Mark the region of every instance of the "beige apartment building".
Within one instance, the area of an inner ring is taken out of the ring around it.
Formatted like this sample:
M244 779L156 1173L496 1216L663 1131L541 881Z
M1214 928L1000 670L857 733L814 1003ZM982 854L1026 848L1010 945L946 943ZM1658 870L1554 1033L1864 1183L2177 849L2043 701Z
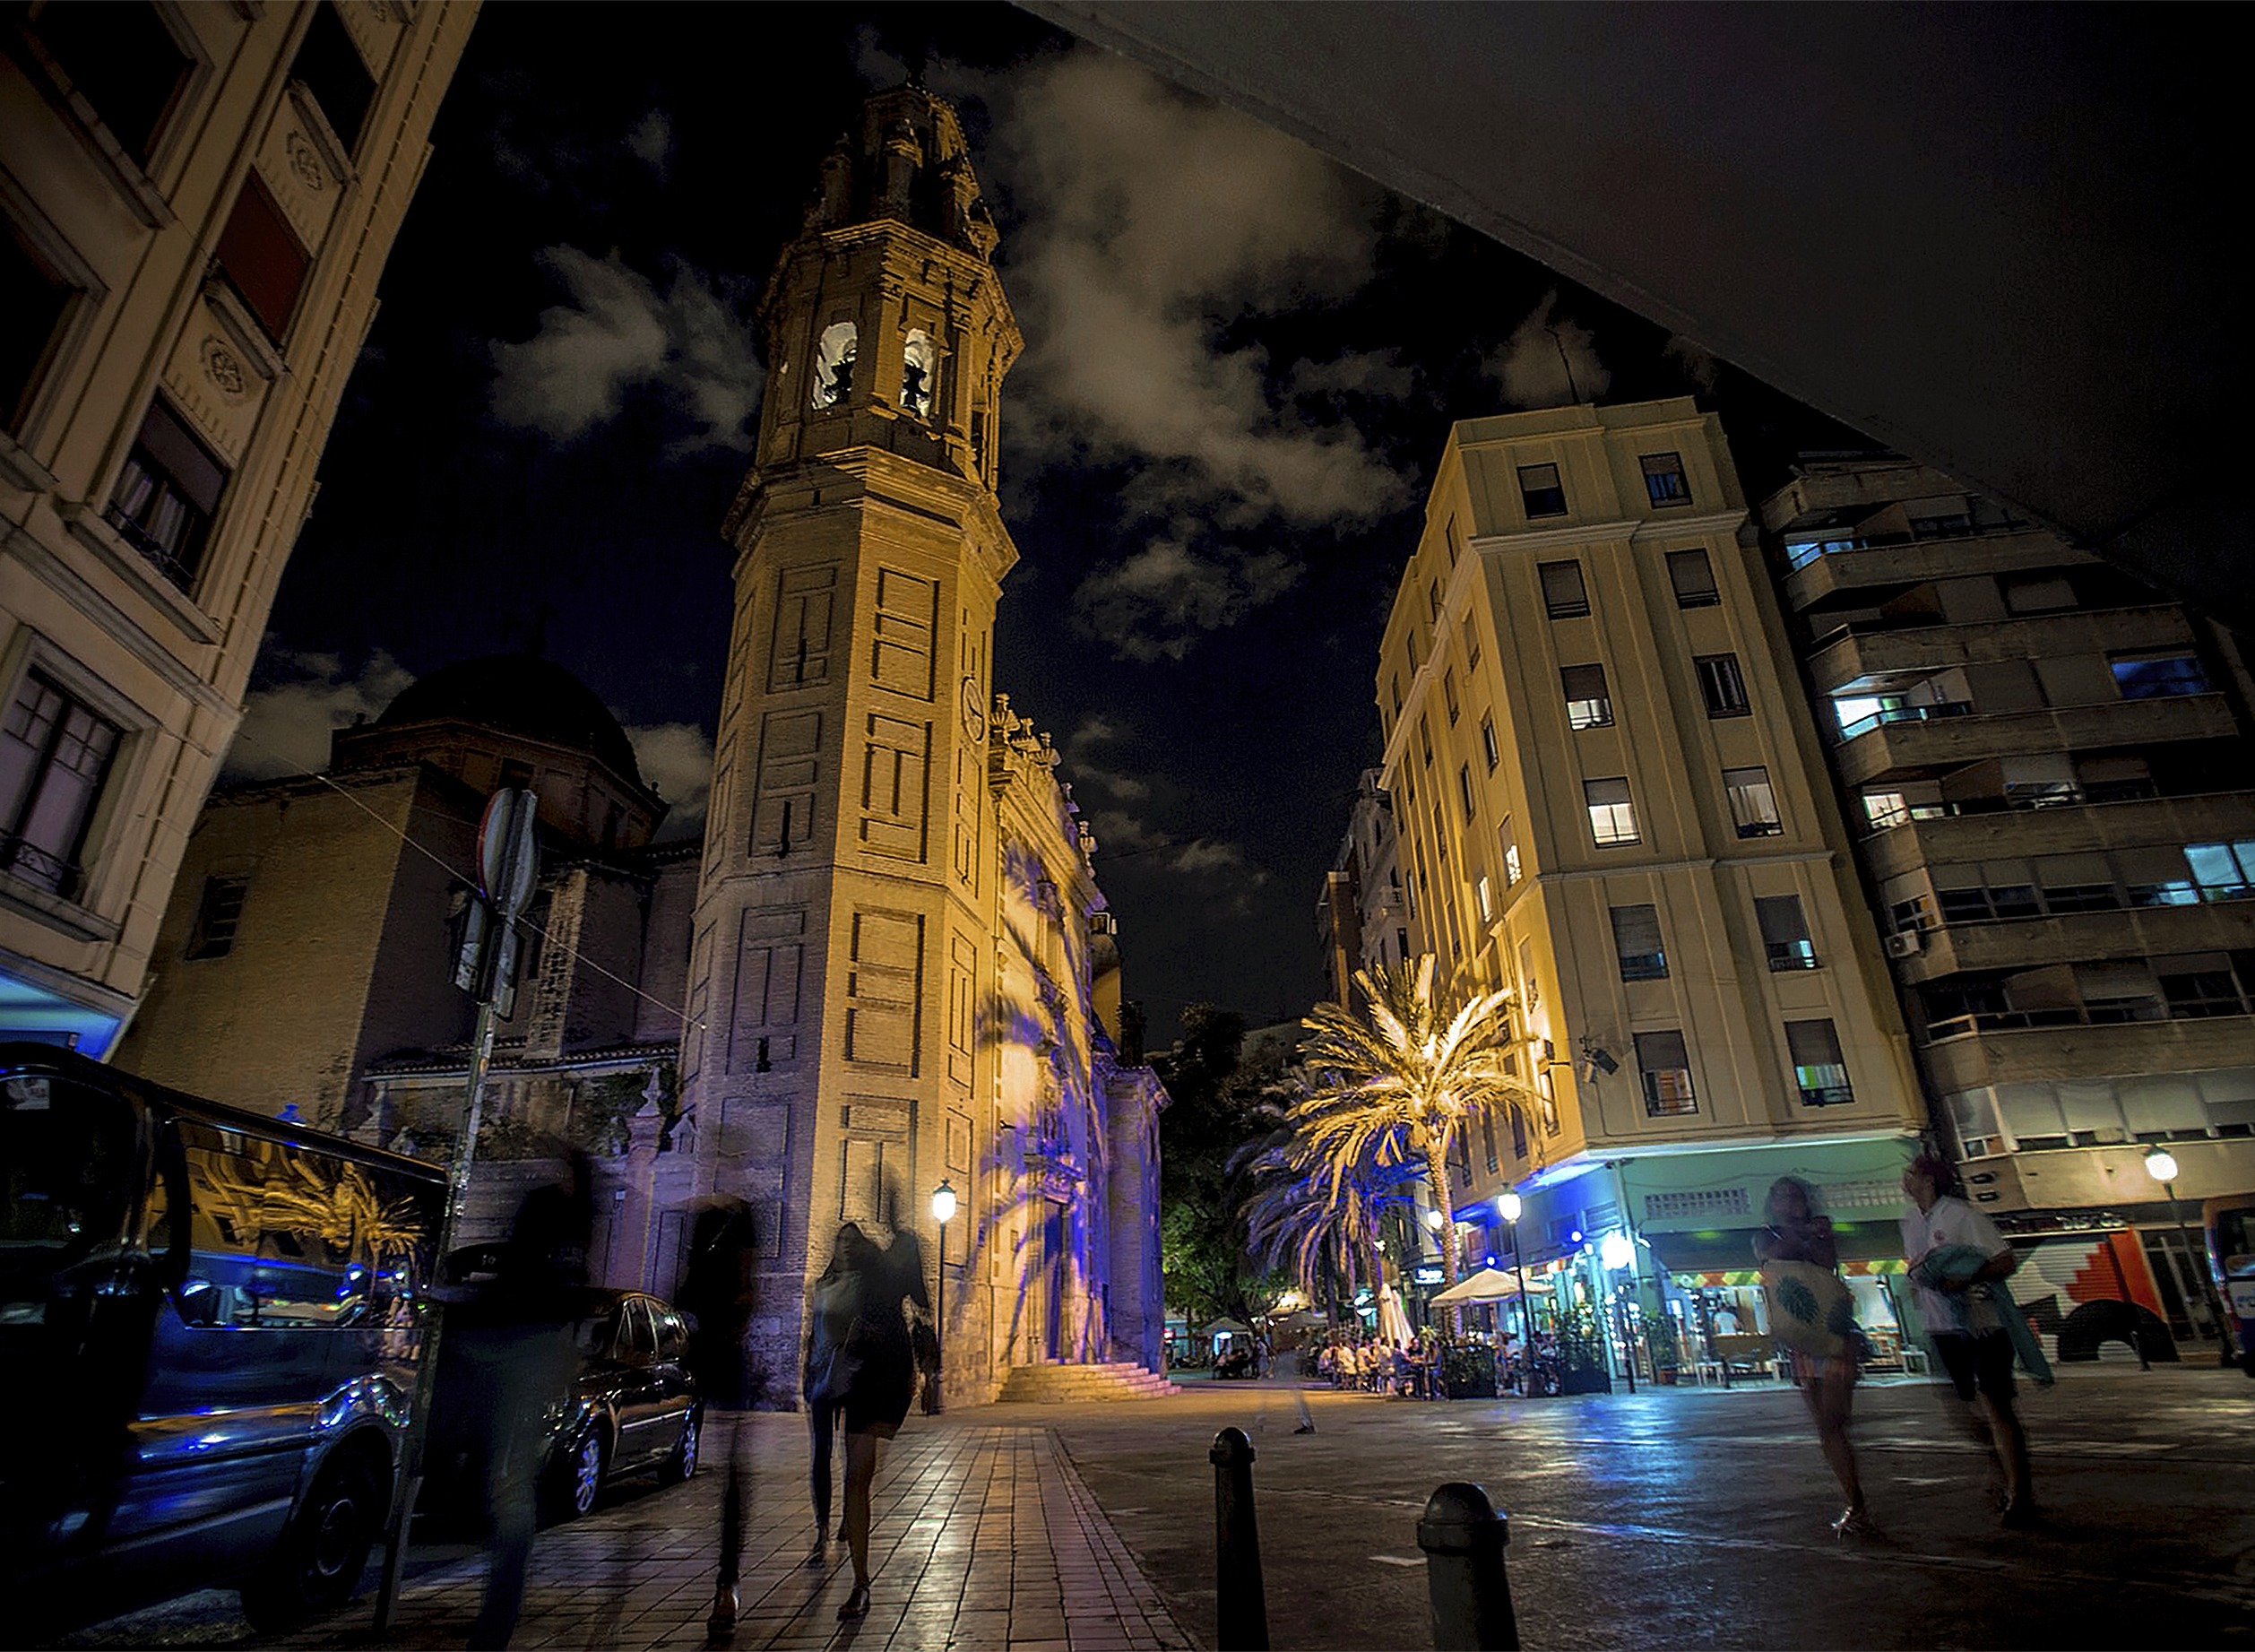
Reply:
M315 471L338 402L375 312L376 281L428 156L428 133L474 20L475 0L349 0L270 5L35 0L0 26L0 255L9 324L0 357L0 1036L48 1038L105 1056L134 1010L184 843L229 742L280 575L314 497Z
M1516 995L1514 1064L1541 1103L1465 1143L1456 1217L1475 1262L1517 1249L1561 1305L1598 1308L1624 1343L1653 1344L1636 1321L1666 1319L1689 1363L1720 1319L1753 1328L1757 1294L1744 1289L1770 1181L1789 1172L1815 1183L1836 1219L1867 1322L1890 1331L1897 1317L1881 1276L1895 1257L1899 1171L1924 1120L1908 1044L1732 461L1715 418L1679 399L1624 407L1580 406L1464 421L1452 431L1386 632L1377 682L1411 938L1464 988L1508 987ZM1515 1235L1494 1203L1508 1189L1526 1200Z
M2126 1296L2189 1336L2213 1327L2180 1214L2197 1221L2199 1201L2255 1191L2255 683L2231 634L1939 473L1899 458L1809 461L1759 511L1780 590L1930 1094L1976 1200L2030 1245L2021 1279L2040 1276L2057 1292L2064 1343L2087 1345ZM2179 1214L2145 1162L2157 1146L2175 1160Z

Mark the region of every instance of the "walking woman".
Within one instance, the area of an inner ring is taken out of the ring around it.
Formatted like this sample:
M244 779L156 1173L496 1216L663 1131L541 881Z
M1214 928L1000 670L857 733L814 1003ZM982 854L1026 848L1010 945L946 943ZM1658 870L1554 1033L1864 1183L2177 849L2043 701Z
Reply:
M866 1616L870 1605L868 1553L871 1496L880 1443L894 1437L910 1408L917 1377L913 1341L903 1306L905 1301L929 1313L920 1243L909 1229L897 1230L890 1246L882 1250L857 1228L841 1232L839 1243L844 1272L854 1281L858 1307L832 1369L841 1386L847 1446L842 1524L854 1573L851 1592L837 1614L842 1622Z
M838 1230L827 1265L811 1286L808 1314L808 1335L802 1372L802 1388L810 1429L810 1484L816 1529L807 1563L814 1568L826 1564L831 1530L834 1446L853 1373L854 1360L844 1350L860 1310L864 1277L847 1260L860 1246L873 1249L859 1225L848 1222ZM835 1534L842 1541L846 1535L842 1526Z
M708 1446L717 1430L725 1455L716 1593L707 1622L708 1646L726 1647L733 1637L740 1604L739 1592L748 1475L743 1436L747 1414L757 1397L758 1383L749 1360L747 1337L756 1302L754 1260L757 1253L752 1213L743 1200L729 1198L709 1200L694 1210L688 1266L676 1302L692 1319L687 1354L703 1406L703 1424Z
M1849 1431L1853 1388L1857 1375L1857 1338L1852 1334L1829 1336L1838 1352L1820 1354L1788 1345L1796 1378L1814 1422L1821 1450L1846 1500L1845 1510L1831 1524L1835 1535L1843 1537L1871 1535L1874 1529L1869 1518ZM1758 1263L1801 1263L1832 1275L1834 1303L1850 1301L1837 1274L1837 1250L1830 1219L1815 1212L1811 1189L1801 1180L1788 1176L1773 1182L1767 1199L1769 1225L1756 1236L1753 1248ZM1815 1300L1817 1293L1794 1279L1774 1288L1777 1296L1795 1289ZM1792 1316L1781 1312L1773 1295L1772 1329L1778 1332ZM1814 1322L1835 1332L1828 1311Z

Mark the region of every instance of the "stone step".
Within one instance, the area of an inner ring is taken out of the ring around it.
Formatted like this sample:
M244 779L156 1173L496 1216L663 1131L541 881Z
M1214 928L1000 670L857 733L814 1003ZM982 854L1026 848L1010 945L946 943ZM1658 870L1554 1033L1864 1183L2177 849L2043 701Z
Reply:
M1131 1362L1110 1361L1082 1364L1052 1362L1012 1367L998 1397L1004 1402L1033 1403L1063 1403L1069 1400L1142 1399L1179 1392L1179 1387Z

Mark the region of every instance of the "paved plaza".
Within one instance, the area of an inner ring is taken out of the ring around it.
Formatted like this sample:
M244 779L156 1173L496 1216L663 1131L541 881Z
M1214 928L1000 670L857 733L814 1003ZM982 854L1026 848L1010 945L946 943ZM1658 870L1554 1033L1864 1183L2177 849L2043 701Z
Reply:
M1413 1527L1426 1495L1442 1480L1479 1480L1513 1519L1508 1566L1525 1645L1559 1648L2255 1646L2255 1385L2233 1371L2112 1366L2072 1371L2052 1391L2024 1391L2046 1522L2034 1533L2002 1532L1984 1503L1983 1455L1951 1431L1931 1384L1879 1382L1858 1393L1858 1436L1879 1538L1842 1544L1825 1529L1837 1506L1795 1392L1783 1386L1438 1404L1311 1392L1318 1432L1295 1437L1290 1397L1269 1385L1198 1384L1171 1398L1136 1403L982 1407L910 1421L879 1471L874 1540L874 1610L858 1625L834 1620L851 1581L840 1550L825 1570L803 1564L812 1532L801 1418L757 1415L747 1431L756 1475L738 1648L912 1652L1103 1652L1211 1645L1214 1609L1212 1438L1224 1425L1250 1432L1273 1644L1281 1649L1428 1647L1426 1582ZM585 1520L541 1534L519 1648L686 1648L702 1646L712 1587L719 1477L708 1470L684 1487L624 1486ZM381 1640L369 1632L367 1601L280 1645L320 1649L461 1646L476 1608L483 1559L468 1548L418 1550L401 1617ZM78 1646L258 1646L228 1596L214 1592L75 1636Z

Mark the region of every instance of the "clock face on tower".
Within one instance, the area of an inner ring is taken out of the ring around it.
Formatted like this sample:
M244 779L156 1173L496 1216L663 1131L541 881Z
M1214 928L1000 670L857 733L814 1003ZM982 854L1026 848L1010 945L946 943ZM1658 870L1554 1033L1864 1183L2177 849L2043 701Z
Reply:
M967 738L975 741L984 737L985 721L983 699L974 678L967 675L962 681L960 701L962 720Z

